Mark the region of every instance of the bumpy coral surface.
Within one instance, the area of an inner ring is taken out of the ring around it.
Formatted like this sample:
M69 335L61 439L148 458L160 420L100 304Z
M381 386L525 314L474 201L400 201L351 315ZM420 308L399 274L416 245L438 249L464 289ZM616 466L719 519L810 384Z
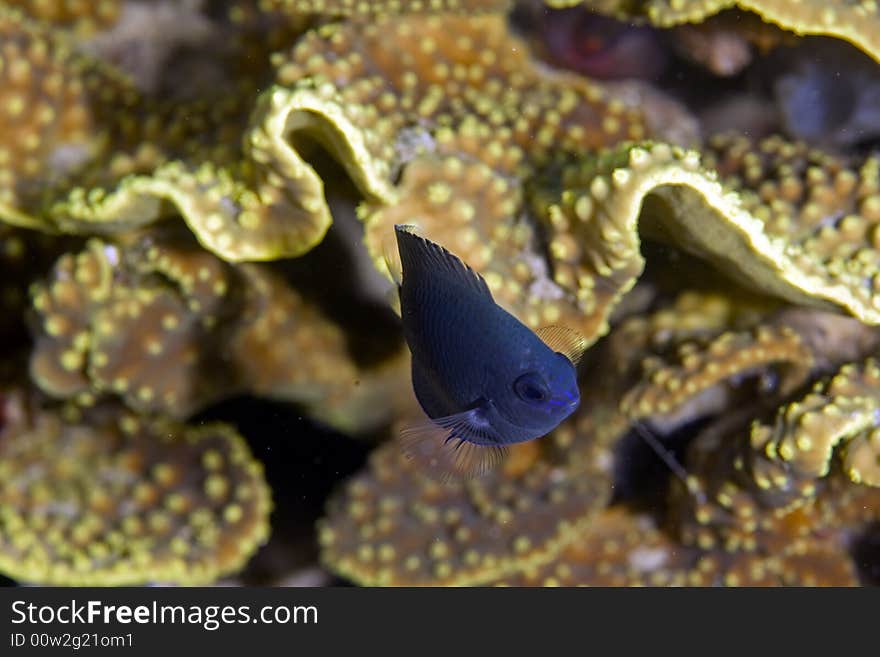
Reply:
M880 165L876 148L880 45L876 3L795 1L443 0L282 0L42 2L21 0L0 3L0 572L23 582L62 584L202 583L269 572L260 583L287 580L294 565L320 562L327 572L363 585L848 585L871 582L863 548L880 521ZM560 325L579 330L590 346L580 369L582 407L551 435L516 448L501 469L474 480L437 483L402 455L394 435L419 413L392 299L397 223L413 224L480 272L498 302L532 327ZM847 85L804 63L804 53L832 52ZM259 397L290 413L284 420L238 414ZM372 452L363 468L338 452L335 440ZM308 471L325 473L326 482L306 484ZM862 94L844 103L837 90Z
M23 580L65 585L96 583L107 585L167 582L204 583L239 569L253 550L267 539L271 495L262 477L262 467L252 457L242 437L226 425L188 427L171 421L139 419L120 408L99 408L84 416L74 409L55 411L40 409L22 390L2 391L4 427L0 439L0 473L4 482L0 502L0 567L5 573Z
M590 481L608 491L609 475L620 490L639 486L618 469L628 460L614 446L636 421L644 430L669 434L698 418L709 425L697 435L683 459L688 468L683 481L673 480L664 499L649 502L666 510L637 510L644 501L603 497L558 495L558 499L580 508L581 516L556 512L566 531L545 542L546 526L512 515L510 530L527 531L525 546L540 536L542 549L517 552L517 541L493 542L490 558L464 541L441 541L445 528L439 517L465 517L489 481L448 488L423 478L400 479L407 462L392 469L386 452L336 498L321 534L325 559L338 571L364 584L400 584L683 585L856 584L857 566L849 552L856 538L877 520L877 493L849 463L848 449L838 450L843 466L829 465L836 443L869 441L875 420L840 412L826 391L859 385L873 373L873 362L859 368L847 365L827 383L818 383L810 398L822 396L826 406L801 411L804 401L778 411L775 429L750 421L805 382L812 360L808 339L791 326L775 326L773 321L733 333L728 329L749 323L750 312L716 306L714 311L694 318L692 324L664 328L665 314L627 320L595 353L602 355L584 372L584 382L601 375L603 386L570 425L558 429L541 447L558 458L554 479L562 486L573 464L591 463ZM523 479L543 471L534 460L525 472L506 476L511 501L524 499ZM433 539L443 542L442 558L431 555ZM696 297L681 298L678 312L687 311ZM399 556L410 560L412 572L401 571ZM435 511L426 521L418 514L423 505ZM426 578L424 566L442 569ZM482 568L467 568L466 555ZM482 535L497 535L487 523ZM672 368L687 370L673 379ZM541 508L522 501L524 510ZM877 457L862 454L864 464ZM719 318L729 331L718 330Z
M763 19L799 34L830 35L853 43L880 60L880 45L877 28L880 23L880 13L876 4L872 2L853 2L849 0L835 0L828 2L817 0L646 0L642 2L632 2L628 0L545 0L546 4L553 7L567 7L581 5L595 11L621 17L645 19L656 25L665 27L687 23L698 23L722 11L737 8L755 13Z
M33 304L38 321L29 369L34 382L51 396L87 404L109 396L121 398L129 408L142 412L162 412L182 419L218 400L245 392L307 404L317 403L350 409L346 429L357 428L357 419L351 416L360 400L397 387L383 368L360 368L347 352L344 333L315 306L284 282L284 277L260 265L231 265L174 234L151 233L123 246L92 239L81 252L60 257L46 281L32 287ZM399 357L389 369L398 373L405 361Z
M594 510L608 502L608 459L602 448L589 445L566 445L564 449L577 449L577 458L567 457L563 463L553 453L559 444L540 449L530 444L519 447L502 471L475 481L449 485L429 478L392 443L379 450L371 460L369 473L352 480L331 508L332 521L320 527L319 536L326 557L340 573L357 581L378 585L481 584L520 569L524 564L543 563L563 545L569 543ZM571 439L561 435L558 444Z

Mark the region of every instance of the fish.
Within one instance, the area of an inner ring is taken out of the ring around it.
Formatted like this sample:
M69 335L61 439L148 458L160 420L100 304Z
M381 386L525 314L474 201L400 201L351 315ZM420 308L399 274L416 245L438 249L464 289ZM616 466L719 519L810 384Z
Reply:
M574 330L555 325L535 332L496 303L483 277L444 247L419 235L413 226L401 224L394 226L401 266L396 275L403 333L412 357L411 373L414 393L428 420L406 426L399 435L405 454L442 479L477 476L487 473L503 461L511 445L545 436L576 410L580 402L576 365L588 343Z

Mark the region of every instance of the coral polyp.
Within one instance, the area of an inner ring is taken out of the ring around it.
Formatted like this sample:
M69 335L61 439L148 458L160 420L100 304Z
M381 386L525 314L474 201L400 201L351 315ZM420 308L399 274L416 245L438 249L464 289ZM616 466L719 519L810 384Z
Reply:
M82 585L283 581L304 564L359 585L853 585L871 582L857 546L880 518L880 206L878 16L873 3L520 0L364 1L294 0L155 3L104 0L96 3L0 1L0 573L23 583ZM483 277L496 302L532 329L563 325L579 331L588 347L579 371L580 408L546 437L515 448L500 468L473 480L438 483L403 455L395 435L420 413L393 295L395 225L406 224L458 256ZM671 473L640 440L649 433L681 467Z

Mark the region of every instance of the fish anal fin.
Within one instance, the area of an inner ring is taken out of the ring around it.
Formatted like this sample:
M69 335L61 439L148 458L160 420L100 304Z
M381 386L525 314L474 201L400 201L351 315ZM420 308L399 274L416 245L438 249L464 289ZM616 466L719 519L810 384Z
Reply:
M506 446L490 437L491 430L480 425L482 421L478 419L479 411L473 410L455 415L411 424L402 429L400 436L400 444L405 455L414 461L423 473L432 478L444 481L451 481L481 476L493 470L503 461L508 452Z
M491 292L482 276L459 258L444 247L421 236L415 230L415 226L399 224L395 226L400 256L405 271L408 262L414 264L418 262L429 271L445 275L459 284L491 299Z
M551 349L566 356L574 365L578 364L588 346L586 338L578 332L565 326L552 325L540 328L536 331L536 335Z

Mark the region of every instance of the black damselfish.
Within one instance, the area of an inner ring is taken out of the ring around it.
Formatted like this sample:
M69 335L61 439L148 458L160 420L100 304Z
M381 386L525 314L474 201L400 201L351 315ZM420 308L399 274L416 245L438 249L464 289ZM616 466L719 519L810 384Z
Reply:
M402 279L399 283L401 314L404 334L412 355L412 376L415 395L430 421L402 430L404 450L435 473L445 477L453 474L470 475L483 474L503 459L508 445L541 437L552 430L576 409L580 401L575 365L586 345L582 337L565 328L553 327L539 332L546 341L497 304L483 278L446 249L414 233L412 227L398 224L395 228L402 269Z

